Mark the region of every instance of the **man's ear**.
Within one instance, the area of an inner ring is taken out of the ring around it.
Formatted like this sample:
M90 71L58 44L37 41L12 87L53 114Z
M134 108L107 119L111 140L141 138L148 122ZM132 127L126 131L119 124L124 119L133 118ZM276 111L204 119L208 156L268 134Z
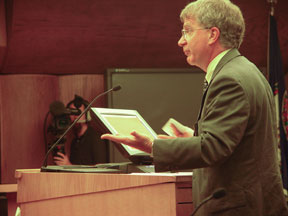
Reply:
M217 27L213 27L210 29L209 44L213 44L219 40L220 36L220 31Z

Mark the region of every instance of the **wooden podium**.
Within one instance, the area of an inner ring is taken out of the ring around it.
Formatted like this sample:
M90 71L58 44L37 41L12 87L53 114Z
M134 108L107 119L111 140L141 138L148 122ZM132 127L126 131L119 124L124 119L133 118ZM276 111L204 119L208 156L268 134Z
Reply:
M133 216L137 215L146 216L185 216L190 214L193 210L192 201L192 173L158 173L116 174L94 173L63 173L41 172L38 170L16 170L16 176L18 183L17 202L21 210L21 216L49 216L62 215L77 216L81 215L86 216L113 216L117 215L124 216Z

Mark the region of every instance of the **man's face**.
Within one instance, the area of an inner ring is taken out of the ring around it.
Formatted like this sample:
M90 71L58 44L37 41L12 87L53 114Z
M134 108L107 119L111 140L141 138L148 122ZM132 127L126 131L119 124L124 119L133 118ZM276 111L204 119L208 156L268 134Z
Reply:
M202 68L202 70L205 65L207 60L208 49L209 29L199 25L194 18L190 18L189 19L185 19L183 24L182 35L178 42L178 45L183 48L183 53L187 56L186 61L187 59L188 64Z

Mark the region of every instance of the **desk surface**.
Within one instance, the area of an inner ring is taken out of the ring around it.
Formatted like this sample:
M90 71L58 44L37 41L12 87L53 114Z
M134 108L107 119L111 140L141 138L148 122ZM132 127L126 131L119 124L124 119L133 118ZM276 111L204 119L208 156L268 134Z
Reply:
M17 184L0 184L0 193L16 193L17 191Z

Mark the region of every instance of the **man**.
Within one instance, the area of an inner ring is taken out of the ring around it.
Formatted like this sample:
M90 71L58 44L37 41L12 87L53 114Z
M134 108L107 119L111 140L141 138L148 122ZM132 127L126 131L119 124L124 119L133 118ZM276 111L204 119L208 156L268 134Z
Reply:
M55 163L58 165L73 165L71 164L80 165L94 165L98 163L107 163L106 148L106 144L100 138L100 134L92 128L89 123L91 119L88 111L85 116L84 114L72 128L73 134L73 139L70 146L70 156L57 151L57 155L53 158ZM67 104L67 108L73 109L75 110L79 110L79 113L83 112L86 107L87 107L89 103L81 97L75 94L75 98ZM78 115L70 115L71 122L74 122Z
M211 195L219 188L224 188L227 193L224 197L211 200L200 208L196 215L246 216L279 215L288 215L283 193L280 172L277 162L277 151L275 110L272 92L268 83L256 66L241 55L238 50L243 39L245 28L245 24L240 9L228 0L198 0L187 5L183 10L180 16L183 25L182 36L178 43L183 49L189 64L200 68L206 72L206 78L208 85L204 92L194 137L188 130L183 132L177 131L176 127L172 125L176 136L172 139L157 139L153 141L136 132L132 132L130 137L109 135L105 134L101 138L123 143L153 154L154 162L156 171L163 171L183 169L193 169L193 195L194 207L198 206L203 200Z

